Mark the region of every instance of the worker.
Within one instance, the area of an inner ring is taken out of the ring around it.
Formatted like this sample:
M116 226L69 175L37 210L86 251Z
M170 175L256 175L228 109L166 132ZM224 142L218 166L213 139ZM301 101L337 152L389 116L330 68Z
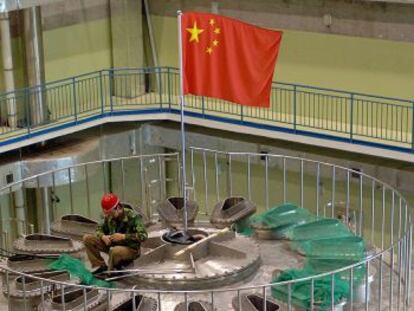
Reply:
M148 235L140 217L129 204L120 202L119 197L112 193L108 193L103 195L101 202L104 218L102 223L98 227L95 234L86 234L83 238L84 243L88 257L94 270L93 273L98 274L108 270L121 270L122 266L134 260L140 256L140 243L147 239ZM105 262L100 253L101 251L109 254L108 266Z

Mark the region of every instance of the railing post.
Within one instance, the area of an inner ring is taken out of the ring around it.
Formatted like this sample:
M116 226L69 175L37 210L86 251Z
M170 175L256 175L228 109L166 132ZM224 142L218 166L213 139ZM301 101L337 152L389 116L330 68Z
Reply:
M172 99L171 92L171 83L170 79L171 79L170 71L170 67L167 67L167 87L168 105L170 112L171 110L171 97Z
M243 105L239 106L241 107L240 114L241 112L241 121L243 124L244 120L244 108L243 110L244 106Z
M204 96L201 96L202 110L202 115L204 119L205 117L205 100Z
M352 143L353 139L353 120L354 122L353 118L354 104L354 95L355 94L351 93L350 102L350 140Z
M99 71L100 90L100 94L101 110L101 115L105 114L104 113L104 100L103 83L103 76L102 72L104 71L100 70L102 71Z
M74 112L74 116L75 122L76 124L78 119L77 112L77 107L76 90L76 81L74 76L72 79L72 90L73 96Z
M158 87L159 97L160 109L162 109L162 82L161 67L158 67L156 70L158 78L157 81L158 79Z
M110 112L112 115L113 111L113 83L114 73L112 68L110 69L109 70L109 87L110 105Z
M413 100L411 107L412 120L411 129L412 127L411 136L411 151L414 152L414 102Z
M294 85L293 90L293 128L295 133L296 133L297 125L297 102L296 104L297 98L296 99L297 93L297 87L298 86Z
M24 92L25 92L25 106L26 122L28 135L30 136L31 121L30 104L30 89L28 88L26 88Z

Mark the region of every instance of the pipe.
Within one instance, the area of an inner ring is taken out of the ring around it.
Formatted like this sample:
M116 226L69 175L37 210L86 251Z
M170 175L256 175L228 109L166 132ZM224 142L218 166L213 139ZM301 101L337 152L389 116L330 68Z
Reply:
M45 122L47 118L47 108L44 93L41 87L45 81L44 65L43 46L41 19L41 11L39 6L37 7L32 7L24 10L24 36L26 52L26 61L28 85L29 87L40 86L32 91L29 98L29 103L32 126L36 126Z
M17 225L17 230L18 236L24 235L27 233L26 222L26 216L24 202L24 196L23 191L25 191L21 188L14 191L15 208L16 212L15 213Z
M48 187L42 187L42 200L43 208L44 214L43 212L44 220L44 226L43 226L45 234L50 234L50 195Z
M147 24L149 35L150 44L152 57L154 67L159 67L157 54L156 49L155 41L154 39L152 23L151 19L150 10L148 2L148 0L144 0L144 8L146 16Z
M3 71L5 83L5 90L7 93L11 92L15 90L15 86L12 48L10 28L10 21L8 13L2 13L0 16L1 45L2 53L3 67ZM14 129L17 125L16 100L13 94L9 94L7 97L7 123L10 128Z
M149 37L150 46L152 58L153 65L158 68L159 64L157 55L156 46L153 33L153 29L152 24L150 10L148 2L148 0L144 0L144 9L146 17L147 24ZM158 70L160 71L156 75L157 90L161 95L162 89L161 80L161 73L159 68Z
M183 209L184 215L183 220L184 232L187 232L188 226L188 220L187 199L187 195L186 170L186 153L185 126L185 116L184 112L185 108L184 93L183 63L182 38L182 12L177 10L178 22L178 35L179 53L180 75L180 111L181 129L180 133L181 139L182 173L182 185L183 205Z

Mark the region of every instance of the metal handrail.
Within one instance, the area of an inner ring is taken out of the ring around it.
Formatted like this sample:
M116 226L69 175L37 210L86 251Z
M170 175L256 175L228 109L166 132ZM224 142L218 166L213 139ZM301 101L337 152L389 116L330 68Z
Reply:
M204 97L188 97L187 106L192 117L208 119L274 131L282 131L300 135L318 136L324 139L344 141L412 153L414 149L414 100L395 98L284 82L272 82L271 107L267 109L234 105L226 101ZM67 127L77 125L79 121L88 122L91 117L103 119L116 113L117 116L134 114L176 113L178 106L176 99L178 95L178 69L171 67L149 67L145 68L119 68L105 69L0 94L0 105L6 105L11 101L15 102L18 112L18 128L3 127L0 136L3 145L11 144L17 139L22 140L30 138L37 129L53 131L58 125L63 124ZM30 116L30 105L40 91L44 95L52 118L39 124L32 124ZM145 109L150 105L152 109Z
M195 294L203 294L213 292L217 293L250 290L265 287L280 286L308 281L314 279L319 279L328 276L338 274L345 271L349 271L354 268L359 267L380 257L381 257L395 247L399 241L396 241L386 249L379 252L364 259L357 263L340 268L332 271L316 274L311 276L303 277L292 280L277 282L273 282L265 284L223 288L203 290L157 290L129 288L109 288L96 286L77 284L70 283L56 280L56 281L29 274L11 269L7 267L2 267L1 269L17 275L23 276L32 279L41 280L49 283L62 285L75 287L105 290L105 291L145 293L160 293L164 294L175 293L182 294L186 293ZM410 234L410 230L402 237L407 238Z
M342 166L322 161L320 161L293 156L276 154L263 154L255 152L242 152L222 151L213 149L197 147L190 147L189 149L191 150L204 152L215 153L219 154L226 155L247 156L245 155L260 157L264 156L270 158L282 158L294 160L299 161L304 161L310 163L325 165L325 166L338 168L348 172L352 173L369 178L370 180L380 184L384 187L387 188L404 199L404 203L409 204L406 200L398 190L393 188L393 186L388 183L384 182L377 178L360 171Z
M403 282L406 287L410 279L410 273L408 268L411 266L412 238L412 219L406 201L397 190L379 180L364 173L340 166L328 163L298 157L273 154L263 154L251 152L226 152L194 147L189 150L189 152L211 153L217 155L235 157L241 156L250 157L282 158L292 161L301 161L331 167L361 176L365 176L368 181L374 181L380 185L385 189L391 190L397 199L403 200L405 204L404 209L407 217L404 222L399 223L401 233L395 232L395 238L390 241L386 246L382 245L381 249L360 261L360 262L345 266L335 270L293 280L280 282L272 282L263 284L247 285L205 290L155 290L131 288L97 288L108 293L116 293L118 292L140 294L156 294L160 295L169 294L187 295L206 294L214 295L219 293L232 292L237 292L240 297L240 291L259 290L267 291L265 290L278 286L288 286L299 282L314 281L327 276L333 276L339 273L348 271L350 273L359 267L365 267L375 260L379 260L390 266L390 270L396 268L391 266L393 262L389 263L384 258L388 254L394 254L398 250L397 255L405 261L402 264L405 270L403 275L397 275L399 282ZM13 187L28 181L37 179L43 176L52 175L62 171L74 169L84 166L133 159L157 157L168 157L172 156L177 157L178 153L161 153L157 154L140 155L93 161L48 171L24 179L9 185L0 189L0 193L8 191ZM55 281L26 273L17 271L8 267L2 267L3 270L6 275L5 280L9 280L10 275L19 275L27 279L35 279L40 281L44 284L55 284L64 287L74 286L73 284L62 281ZM83 285L75 285L75 287L84 288L96 288L98 287ZM404 217L403 212L401 209L398 216ZM405 247L402 252L401 247L404 243ZM394 234L394 227L392 231Z
M71 166L67 166L60 168L49 170L44 172L29 176L23 179L10 183L6 186L0 188L0 193L7 191L11 188L18 185L43 176L52 175L63 171L67 171L69 169L73 169L90 165L104 163L121 161L122 160L138 159L142 158L163 157L177 156L180 153L176 152L171 153L167 153L147 154L141 155L125 156L113 158L97 160L88 162L79 163Z

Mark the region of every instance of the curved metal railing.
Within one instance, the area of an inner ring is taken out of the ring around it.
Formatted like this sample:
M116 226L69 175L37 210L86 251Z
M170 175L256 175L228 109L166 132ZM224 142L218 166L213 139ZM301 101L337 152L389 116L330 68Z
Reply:
M320 216L336 216L335 206L345 208L346 216L353 215L353 231L364 239L372 251L362 262L324 273L291 281L230 287L207 290L176 291L172 290L153 290L133 288L99 288L102 292L107 294L107 310L113 307L110 297L119 293L130 293L134 295L148 295L157 300L160 310L170 310L163 308L164 301L173 298L175 302L184 301L187 305L194 300L207 300L220 309L227 310L220 302L234 295L240 300L244 293L257 292L269 298L273 287L287 287L288 298L285 304L288 311L297 308L292 300L293 286L302 282L310 282L312 290L318 279L330 277L333 298L335 291L335 274L349 274L349 286L364 291L365 300L356 302L353 289L346 302L350 310L406 310L410 302L410 280L412 245L412 222L410 210L407 202L400 193L389 185L364 173L332 164L302 158L279 155L242 152L224 152L192 147L188 152L188 187L190 195L200 204L200 217L208 216L215 203L229 196L243 196L255 202L260 212L282 202L294 202ZM3 247L7 247L6 235L10 241L30 228L31 222L38 231L48 232L50 221L69 211L96 217L99 212L99 197L102 192L111 190L120 194L123 199L143 207L151 217L156 215L152 207L168 196L180 193L180 163L178 153L136 156L98 161L43 173L12 184L0 190L2 229L8 228L8 234L2 236ZM4 211L13 209L13 194L26 186L47 189L60 197L60 206L44 204L43 214L50 218L29 219L28 206L25 207L27 218L8 223ZM35 279L40 281L41 285L52 284L63 293L74 286L66 282L50 280L4 267L3 287L6 297L10 292L9 287L12 279L19 275L25 280ZM353 275L357 269L364 269L364 279L361 284L354 282ZM75 285L83 289L85 308L87 303L86 290L89 286ZM311 289L311 305L318 308ZM84 205L73 204L79 198L84 199ZM41 293L41 301L45 301L46 291ZM372 271L376 271L373 282L370 278ZM331 309L337 308L332 298ZM25 223L24 228L18 227L17 223Z
M246 126L273 131L280 131L295 134L368 145L407 152L412 152L414 148L413 127L413 119L414 113L412 100L378 96L290 83L274 82L272 85L270 109L242 106L217 99L192 96L186 96L187 114L193 117ZM105 118L113 116L118 117L136 115L162 113L178 114L179 102L179 78L177 69L169 67L155 68L120 68L97 71L6 93L0 94L0 106L15 105L17 113L16 128L8 127L8 120L0 120L0 147L6 145L81 124L93 124L98 120L106 122ZM48 113L45 117L34 116L33 107L38 104L39 97L46 106Z

